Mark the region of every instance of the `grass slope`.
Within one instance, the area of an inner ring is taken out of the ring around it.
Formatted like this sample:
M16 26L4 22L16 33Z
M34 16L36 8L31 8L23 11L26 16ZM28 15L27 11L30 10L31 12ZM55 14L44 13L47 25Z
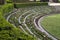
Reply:
M49 32L55 36L55 37L60 38L60 14L55 14L57 15L53 15L46 17L45 18L41 23L44 28Z

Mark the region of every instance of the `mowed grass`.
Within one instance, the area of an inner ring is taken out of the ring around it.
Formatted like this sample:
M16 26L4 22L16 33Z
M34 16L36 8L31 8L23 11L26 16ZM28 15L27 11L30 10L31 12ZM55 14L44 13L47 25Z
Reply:
M60 14L54 14L56 15L51 15L44 18L41 23L44 28L50 33L56 37L60 39Z

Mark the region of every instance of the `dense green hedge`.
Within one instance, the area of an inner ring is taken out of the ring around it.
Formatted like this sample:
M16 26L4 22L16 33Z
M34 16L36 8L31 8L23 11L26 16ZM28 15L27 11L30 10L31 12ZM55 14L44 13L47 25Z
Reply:
M3 5L0 9L0 40L36 40L36 38L32 36L28 35L26 35L26 34L21 31L23 30L20 30L20 29L13 26L13 25L6 21L6 19L2 16L6 15L4 14L7 13L13 9L13 5L11 4L7 4Z
M48 5L48 3L46 2L30 2L28 3L16 3L13 5L17 8L23 7L32 6L39 6L44 5Z
M13 4L9 3L10 4L6 4L2 6L0 10L4 13L2 14L5 15L9 12L13 10L14 6Z

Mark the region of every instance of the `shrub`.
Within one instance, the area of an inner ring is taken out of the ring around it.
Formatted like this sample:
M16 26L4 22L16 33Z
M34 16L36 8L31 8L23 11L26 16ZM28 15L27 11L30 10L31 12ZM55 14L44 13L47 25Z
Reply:
M3 11L3 15L5 15L9 12L13 10L14 7L12 3L8 3L10 4L6 4L2 6L0 10L1 10L2 13Z

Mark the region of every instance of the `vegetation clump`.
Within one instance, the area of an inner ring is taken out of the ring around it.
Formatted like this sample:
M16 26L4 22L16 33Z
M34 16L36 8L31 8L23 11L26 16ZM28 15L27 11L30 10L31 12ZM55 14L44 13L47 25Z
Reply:
M26 34L21 31L23 30L21 30L18 28L17 28L13 25L6 21L5 17L4 17L7 13L8 15L8 11L9 13L12 9L13 11L13 4L6 4L2 6L1 5L0 12L0 40L29 40L27 39L32 40L36 40L36 38L32 36Z

